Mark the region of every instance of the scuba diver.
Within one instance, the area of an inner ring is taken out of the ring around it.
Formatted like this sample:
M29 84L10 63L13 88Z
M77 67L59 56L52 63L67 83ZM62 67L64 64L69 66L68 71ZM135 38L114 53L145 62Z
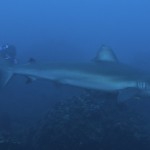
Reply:
M0 47L0 59L5 59L6 60L11 64L17 64L16 53L16 47L13 45L6 44L1 46Z

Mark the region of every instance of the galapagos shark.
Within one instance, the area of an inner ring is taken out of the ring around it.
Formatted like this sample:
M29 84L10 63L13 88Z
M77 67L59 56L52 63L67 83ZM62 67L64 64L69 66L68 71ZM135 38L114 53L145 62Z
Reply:
M144 72L137 69L133 68L118 61L118 59L112 49L104 45L102 45L93 61L86 63L40 63L33 61L26 64L22 64L10 65L3 60L0 60L0 86L2 87L8 83L9 80L14 74L26 76L32 80L40 78L58 82L64 84L81 87L83 88L103 91L110 92L118 92L118 100L123 101L131 98L138 94L150 94L150 78L149 74L143 73Z

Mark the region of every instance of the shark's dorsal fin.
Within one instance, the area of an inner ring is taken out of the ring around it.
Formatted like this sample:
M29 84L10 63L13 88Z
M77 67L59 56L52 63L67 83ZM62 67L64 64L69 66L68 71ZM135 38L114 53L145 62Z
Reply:
M106 46L107 45L102 45L98 52L97 53L96 57L94 59L95 62L107 61L108 62L118 62L118 60L115 54L110 47Z

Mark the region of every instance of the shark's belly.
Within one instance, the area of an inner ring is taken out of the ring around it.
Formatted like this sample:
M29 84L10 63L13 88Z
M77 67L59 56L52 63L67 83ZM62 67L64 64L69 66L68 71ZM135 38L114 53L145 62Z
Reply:
M89 80L84 79L80 80L69 79L65 79L61 81L63 83L72 85L86 88L100 90L108 91L112 91L119 90L131 87L135 87L135 83L133 82L116 82L109 80L106 79L102 80L100 79L99 81L98 79L96 80L97 79L93 80L89 79Z
M112 77L108 76L104 76L100 75L90 74L79 72L72 72L64 71L62 72L58 71L54 71L56 72L51 72L47 78L51 80L56 80L58 82L65 84L67 84L80 87L92 89L108 91L113 91L130 87L135 87L135 82L131 81L117 80Z

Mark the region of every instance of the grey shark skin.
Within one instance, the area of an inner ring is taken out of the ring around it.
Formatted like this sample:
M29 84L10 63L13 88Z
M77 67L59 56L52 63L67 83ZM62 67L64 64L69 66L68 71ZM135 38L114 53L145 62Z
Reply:
M111 49L103 45L94 60L94 62L86 63L78 63L74 64L68 63L54 63L44 64L35 62L26 64L24 65L13 65L15 66L2 65L0 62L0 71L1 69L0 78L0 83L2 86L6 84L9 80L13 74L23 75L27 76L32 79L39 78L47 79L52 81L56 81L61 83L85 88L111 92L119 91L119 94L118 99L122 101L123 101L132 97L136 95L140 92L141 93L149 93L150 89L150 78L144 73L126 65L119 63L118 60L114 54Z

